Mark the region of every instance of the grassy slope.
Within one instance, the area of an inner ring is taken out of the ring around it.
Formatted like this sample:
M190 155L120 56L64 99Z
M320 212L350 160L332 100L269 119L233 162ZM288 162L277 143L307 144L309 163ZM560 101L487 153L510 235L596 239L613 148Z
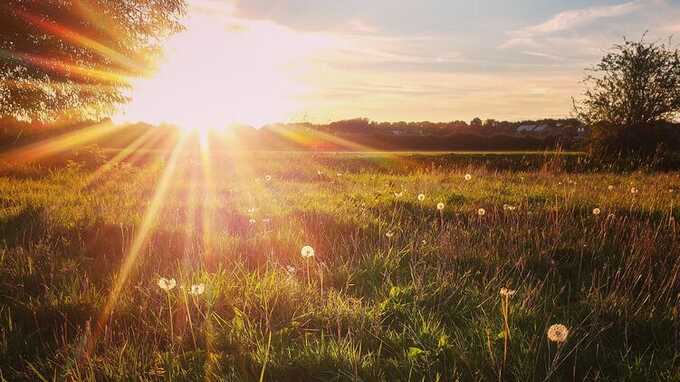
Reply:
M483 166L450 168L432 159L395 159L390 156L369 157L259 154L256 158L221 158L212 165L214 189L205 181L199 156L181 159L161 204L160 213L110 317L99 327L97 321L125 256L131 246L161 176L163 164L148 162L141 166L120 165L88 186L82 183L94 169L76 164L53 170L19 169L0 179L0 233L5 245L0 251L0 379L195 379L258 380L263 370L266 380L497 380L500 373L505 380L643 380L680 378L678 311L680 237L678 231L679 174L551 174L543 172L499 172ZM509 346L505 363L500 291L501 286L516 289L509 306ZM166 294L156 286L159 276L174 277L180 287L205 282L206 293L194 298L178 287ZM546 330L554 322L570 327L569 341L559 346L546 340ZM317 256L307 263L299 254L305 243L314 246ZM439 201L447 205L441 214L434 208ZM519 207L514 211L503 210L504 203ZM421 192L427 196L422 203L415 198Z

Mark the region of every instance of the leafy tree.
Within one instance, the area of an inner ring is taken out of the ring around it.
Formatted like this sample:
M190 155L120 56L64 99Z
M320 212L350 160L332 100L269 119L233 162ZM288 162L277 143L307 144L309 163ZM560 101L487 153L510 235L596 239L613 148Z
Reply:
M470 125L472 127L481 127L483 123L482 124L482 120L478 117L475 117L475 118L471 120Z
M646 43L643 39L639 41L624 40L623 44L614 45L613 49L602 58L601 62L591 69L591 74L586 76L585 81L587 88L581 101L574 103L575 110L579 118L588 125L602 123L622 128L647 126L665 120L671 120L677 117L680 112L680 52L664 44Z
M186 10L185 0L4 0L0 6L0 115L26 120L47 121L66 116L74 118L100 118L113 112L116 105L128 101L124 93L132 78L148 74L160 52L160 44L164 38L181 29L180 18Z

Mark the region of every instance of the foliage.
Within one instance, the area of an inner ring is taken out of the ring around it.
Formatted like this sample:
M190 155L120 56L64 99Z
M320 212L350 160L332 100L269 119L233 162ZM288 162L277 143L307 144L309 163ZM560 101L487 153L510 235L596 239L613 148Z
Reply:
M0 116L10 116L28 120L51 120L57 118L97 118L110 113L114 105L127 101L124 92L131 78L148 73L159 52L160 41L169 34L180 30L179 18L185 10L184 0L6 0L0 7Z
M664 44L646 43L643 39L639 41L624 40L624 43L615 45L592 70L585 80L588 87L582 100L574 106L580 119L587 124L608 123L614 128L643 127L662 121L672 121L680 112L680 51Z

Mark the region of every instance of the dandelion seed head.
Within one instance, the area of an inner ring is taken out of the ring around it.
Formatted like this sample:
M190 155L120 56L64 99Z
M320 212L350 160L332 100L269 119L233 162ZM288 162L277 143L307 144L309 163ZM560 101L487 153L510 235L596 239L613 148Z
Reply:
M422 202L423 201L425 200L425 194L422 193L418 195L417 199Z
M593 215L600 215L601 211L601 209L599 208L594 208L592 211Z
M469 174L465 174L464 178L466 181L470 181L472 179L472 175L468 173Z
M401 198L403 195L403 191L401 192L395 192L394 195L396 198Z
M437 205L437 209L441 211L444 210L445 206L446 205L442 202L439 202Z
M479 208L477 211L478 215L480 216L484 216L486 214L486 210L483 208Z
M550 341L558 343L562 343L566 341L569 334L569 330L565 325L561 324L554 324L549 327L547 332L547 336Z
M640 191L635 187L632 187L630 190L631 194L636 194Z
M256 219L252 218L250 219L249 220L249 224L253 225L254 224L256 223Z
M189 293L190 294L194 296L197 296L203 294L205 291L205 284L203 283L198 283L200 284L195 284L191 286Z
M162 290L169 291L175 288L177 283L176 282L175 278L171 278L169 279L162 277L158 279L158 285Z
M614 186L612 185L608 185L608 187L607 187L609 191L610 191L614 190Z
M290 265L289 264L286 268L287 272L292 275L296 274L296 270L297 271L295 267Z
M301 256L304 258L310 258L315 256L315 252L313 248L311 246L307 245L305 246L303 246L301 250Z
M265 181L269 182L270 180L271 182L272 178L270 175L266 175L265 177Z
M385 234L387 238L392 238L394 236L394 232L392 231L387 231Z
M503 287L502 289L501 287L499 294L504 297L509 297L513 296L516 292L515 290Z

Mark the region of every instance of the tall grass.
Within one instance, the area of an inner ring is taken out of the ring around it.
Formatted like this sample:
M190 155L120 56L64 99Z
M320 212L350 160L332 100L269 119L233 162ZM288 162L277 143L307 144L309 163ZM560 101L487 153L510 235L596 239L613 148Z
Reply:
M577 173L566 171L558 157L542 169L509 171L483 165L456 167L434 165L439 159L394 163L344 155L340 158L268 154L237 163L233 158L215 158L214 197L210 197L199 161L188 157L179 167L149 237L110 316L99 327L98 320L164 168L164 162L126 163L84 188L83 182L93 170L85 163L0 177L0 380L308 380L536 380L677 380L680 376L678 316L680 285L680 239L678 235L680 176L675 173ZM546 330L558 322L570 328L566 343L549 342ZM175 278L178 286L168 291L158 287L159 277ZM204 294L189 296L186 289L197 283L206 284ZM313 246L316 256L306 259L299 255L304 244ZM509 298L500 295L501 287L517 291Z

